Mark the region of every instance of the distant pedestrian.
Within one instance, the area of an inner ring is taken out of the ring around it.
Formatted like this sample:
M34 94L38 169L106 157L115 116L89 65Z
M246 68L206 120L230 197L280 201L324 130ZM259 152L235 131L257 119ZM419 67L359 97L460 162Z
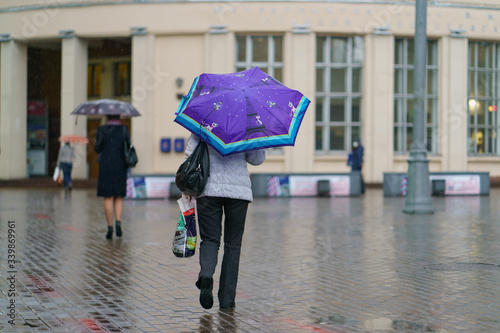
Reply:
M349 160L349 164L351 167L351 171L360 171L361 187L361 193L365 193L365 186L363 178L361 173L363 164L364 147L361 143L361 139L357 138L352 144L352 151L348 160Z
M123 199L126 195L127 169L124 157L124 147L126 139L129 134L128 129L122 124L118 115L108 115L106 124L98 128L96 137L95 150L99 155L98 160L99 166L99 170L97 192L97 196L104 197L104 209L108 227L106 239L112 239L113 233L113 213L116 220L115 224L117 237L121 237L123 233L121 226L121 218L123 206Z
M58 156L57 165L62 169L63 175L63 184L65 190L71 191L72 187L72 178L71 174L72 172L73 162L76 156L74 149L67 141L60 149Z
M227 309L234 308L238 275L241 246L248 205L253 199L250 178L247 163L254 165L261 165L265 159L265 150L259 150L223 156L209 146L210 168L210 175L203 193L197 198L198 222L201 241L199 253L200 269L196 285L200 290L200 303L204 309L210 309L213 305L213 275L216 268L222 232L222 219L224 214L224 252L221 269L218 294L219 305L221 309ZM198 137L191 135L186 148L186 158L192 153L200 141Z

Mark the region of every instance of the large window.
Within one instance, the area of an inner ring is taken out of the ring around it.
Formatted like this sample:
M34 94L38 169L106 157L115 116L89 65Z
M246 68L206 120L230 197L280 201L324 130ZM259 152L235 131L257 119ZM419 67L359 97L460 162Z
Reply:
M316 80L315 149L317 154L326 154L330 152L350 150L351 143L361 136L361 118L362 72L364 46L363 37L334 37L318 36L317 40L316 57Z
M240 71L252 68L253 67L258 67L263 71L270 75L279 81L283 83L283 38L280 36L272 36L245 35L245 36L236 36L236 71Z
M500 98L500 43L494 43L473 41L469 43L468 88L468 136L469 140L468 151L470 155L486 154L499 155L500 138L498 136L499 123L498 110L498 105Z
M118 62L114 63L114 96L131 96L131 64L129 60L124 62Z
M394 101L394 152L403 154L408 152L413 139L414 94L414 39L398 38L395 42ZM425 102L424 105L426 135L425 136L425 142L428 152L433 154L437 154L437 105L438 83L437 48L437 41L433 40L428 40L427 45Z
M101 64L89 64L88 67L88 82L87 80L88 85L87 96L90 97L97 97L101 96L101 78L102 68Z
M283 40L282 36L268 35L240 35L236 37L236 71L241 71L255 67L259 67L263 71L283 83ZM267 149L267 152L274 155L279 155L283 154L283 149L279 147L280 148L271 148Z

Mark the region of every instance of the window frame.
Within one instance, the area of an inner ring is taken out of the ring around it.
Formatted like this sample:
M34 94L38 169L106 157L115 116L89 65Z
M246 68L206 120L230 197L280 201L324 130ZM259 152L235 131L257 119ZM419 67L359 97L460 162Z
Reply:
M357 138L361 138L362 126L363 75L364 59L364 51L365 37L353 35L348 36L328 35L318 35L316 38L316 55L315 68L316 72L315 101L316 108L315 113L315 142L314 147L316 155L321 155L344 154L351 149L352 142ZM346 59L342 62L335 62L332 58L333 51L331 43L335 40L346 40L347 49L345 51ZM344 70L344 92L336 92L332 91L332 83L331 76L332 70ZM332 104L332 100L343 100L343 120L331 120ZM334 128L343 128L343 140L342 149L333 149L331 135ZM358 62L354 62L355 52L355 38L362 42L362 59ZM359 70L359 92L353 92L353 70ZM358 120L353 120L353 100L359 100ZM318 46L321 39L325 43L322 47L323 54L322 59L318 59ZM318 73L323 70L322 81L323 90L319 91L318 84L320 79ZM318 119L318 106L321 99L321 119ZM321 149L318 149L318 133L321 133ZM358 128L359 135L353 136L353 130L354 127Z
M408 120L409 114L413 114L413 104L415 96L413 92L408 91L409 83L413 88L413 82L409 82L409 73L415 71L415 64L410 62L408 41L415 41L410 37L397 37L394 41L395 45L394 50L395 54L394 59L394 80L393 97L394 101L393 118L393 131L394 136L393 143L393 151L395 155L405 155L409 153L411 142L409 140L409 133L411 130L413 136L413 119ZM428 39L427 44L425 76L424 113L425 125L424 143L427 148L427 153L431 155L438 155L438 124L439 68L438 56L439 48L438 39ZM402 63L398 63L398 48L401 45ZM429 80L432 80L432 85L433 91L429 92ZM433 72L433 76L429 79L429 72ZM428 111L430 103L432 110ZM399 46L398 41L403 41ZM430 54L433 60L429 59ZM431 141L429 144L429 135ZM432 49L428 48L432 45Z
M101 63L88 63L88 69L87 73L88 77L87 96L90 97L100 97L102 94L102 74L103 72L102 67L103 67Z
M499 110L497 109L500 102L500 43L491 41L471 40L468 43L468 51L467 80L468 83L466 108L467 116L467 138L468 142L467 153L468 156L500 156L500 139L499 134L500 120L498 114ZM492 48L491 54L492 58L490 67L479 67L479 48L481 44L486 45ZM491 92L488 96L485 92L484 96L479 96L479 89L480 73L484 77L491 75ZM484 103L484 123L480 125L479 118L479 107L480 103ZM477 144L480 130L482 130L481 135L482 144L484 147L484 152L479 152L479 144ZM492 133L491 144L488 138L490 133ZM472 120L471 117L472 109L474 110L474 115ZM474 83L471 89L471 79ZM489 111L492 116L487 116ZM475 46L472 51L471 46ZM471 60L471 55L473 55L473 59ZM488 108L485 107L489 104Z
M236 41L235 71L240 71L256 67L258 67L274 78L282 82L283 78L281 77L276 77L276 69L280 69L283 76L283 58L280 62L275 60L276 55L275 38L281 38L281 48L283 51L283 35L275 34L239 34L235 35ZM261 37L267 37L267 46L268 50L267 61L254 61L252 57L253 55L253 46L252 42L253 38L258 38ZM239 48L238 38L240 38L245 36L245 61L238 61ZM263 70L267 67L267 71ZM282 57L284 56L282 51Z
M113 96L118 97L127 97L131 96L132 89L131 84L131 61L129 60L123 60L121 61L115 61L113 64ZM127 87L124 88L124 92L123 93L119 93L119 76L118 69L120 65L125 64L126 64L127 66L127 80L128 82Z
M273 34L251 33L247 34L243 33L235 34L235 70L236 72L249 69L254 67L258 67L271 76L283 83L284 67L283 65L284 51L284 36L279 34ZM253 46L252 39L266 36L267 40L267 49L268 47L267 61L254 61L253 56ZM238 60L239 50L239 46L238 39L243 37L245 38L245 57L244 61ZM276 56L275 39L280 37L281 41L281 61L276 61ZM271 155L283 155L283 151L282 147L277 147L275 148L269 148L265 150ZM281 75L277 77L277 69L281 71Z

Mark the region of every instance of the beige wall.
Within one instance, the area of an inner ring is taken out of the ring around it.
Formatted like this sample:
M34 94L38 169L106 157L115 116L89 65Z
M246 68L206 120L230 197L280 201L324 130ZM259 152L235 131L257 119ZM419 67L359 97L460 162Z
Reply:
M139 160L137 166L133 169L135 173L150 174L154 173L155 149L154 133L155 125L155 96L157 92L160 93L158 87L165 76L159 71L155 55L156 45L155 35L134 35L132 38L132 44L131 85L132 103L142 116L132 118L132 142L136 148Z
M132 35L132 102L143 115L132 120L132 135L140 160L133 173L174 173L183 158L183 153L160 153L160 139L166 137L187 139L188 132L172 121L179 102L176 94L186 94L194 78L204 72L220 73L234 71L235 34L274 33L284 35L284 84L302 92L312 101L299 132L296 147L286 147L281 155L270 155L263 166L251 168L251 172L348 172L346 152L318 157L314 151L315 76L315 46L316 34L345 36L362 35L365 41L365 61L363 68L362 134L366 153L366 162L363 172L366 181L380 183L384 172L407 170L407 156L395 156L392 149L393 87L393 50L395 37L412 36L414 27L414 7L411 2L375 3L364 4L344 2L228 2L164 3L105 5L100 1L85 1L97 6L46 8L38 10L1 11L3 7L71 3L71 0L55 0L46 2L22 0L16 1L4 0L0 5L0 32L11 34L17 48L35 41L57 40L61 30L72 29L80 44L69 47L72 42L63 40L63 60L73 64L63 70L63 75L74 88L73 93L63 81L62 111L63 134L79 131L64 114L85 97L86 85L71 66L81 67L85 60L83 44L86 38L131 36L131 27L146 27L146 35ZM443 6L428 5L428 35L439 40L439 156L429 156L431 171L490 171L492 175L500 176L500 163L493 157L471 158L466 154L466 118L462 119L467 96L467 49L469 39L500 41L500 11L446 5L463 3L458 1L440 1ZM12 77L11 65L21 65L13 56L10 42L2 42L1 63L2 115L0 119L1 133L0 178L9 178L14 171L19 173L22 156L18 156L16 165L6 165L2 159L4 154L12 155L14 150L23 150L5 138L19 110L7 97L6 83L23 86L19 76ZM467 38L450 38L450 30L463 30ZM495 7L499 1L482 0L478 2L468 1L471 5L487 4ZM309 26L307 33L293 33L297 25ZM376 27L388 27L388 36L374 33ZM179 89L175 82L180 77L184 82ZM65 54L64 49L74 50L73 55ZM84 171L77 171L77 175L82 176ZM16 96L20 106L22 98Z
M391 35L379 34L381 35L372 34L365 37L365 62L363 70L363 79L364 83L363 88L363 105L362 124L363 128L362 132L363 144L365 148L365 163L363 167L363 176L367 181L381 183L383 179L383 173L392 170L393 146L393 116L394 104L393 100L394 62L394 37Z
M87 100L87 67L88 51L87 41L75 37L63 39L62 44L62 69L61 92L61 135L72 135L74 134L86 137L87 133L86 119L82 116L78 122L74 116L70 114L78 105ZM87 178L88 173L87 166L87 158L86 147L83 145L74 145L76 159L73 163L73 169L72 174L75 179L80 179Z
M19 80L18 77L26 78L27 74L27 48L25 44L12 41L5 41L0 44L1 50L0 71L2 75L0 81L1 90L0 96L0 174L3 179L13 179L26 177L26 146L27 124L27 84L26 80Z
M156 107L154 145L157 158L155 161L155 173L174 173L177 169L184 159L184 154L174 152L173 147L171 153L160 153L160 139L163 137L168 137L172 139L172 146L175 138L184 138L186 142L189 136L189 132L179 125L173 122L175 116L175 112L180 101L177 97L177 93L187 94L196 76L200 75L204 70L205 48L204 35L191 35L189 36L158 36L156 39L156 53L157 63L161 71L167 74L166 78L159 84L158 89L161 93L157 94L155 102ZM175 81L179 78L183 79L183 83L181 88L177 88ZM179 64L186 64L186 66L179 66Z
M24 6L32 6L55 5L61 5L70 4L74 3L74 0L48 0L43 2L39 0L3 0L0 6L0 8L21 8ZM497 0L479 0L475 1L467 0L442 0L437 4L430 4L438 6L441 5L470 6L489 6L496 7L500 6ZM102 4L103 0L88 0L84 1L79 1L79 4L97 5ZM415 2L414 0L400 0L396 2L402 3L406 3L411 4ZM118 3L129 2L131 3L138 0L114 0ZM374 2L388 2L385 0L371 0ZM143 0L142 2L148 2L147 0ZM349 0L345 0L344 2L349 2ZM108 3L114 1L107 1ZM164 1L168 3L168 0Z
M240 32L264 32L275 31L282 32L291 31L294 24L309 24L313 32L348 34L365 34L373 31L373 27L389 25L395 35L413 35L414 21L414 5L397 3L391 4L368 4L364 5L338 2L329 3L309 1L311 2L274 2L194 3L150 4L144 5L136 4L106 5L72 8L60 8L11 12L0 12L0 31L9 33L17 39L50 38L57 36L60 30L71 29L79 36L93 37L110 35L128 36L132 26L147 26L150 34L171 34L206 33L212 25L226 25L229 31ZM449 34L449 29L465 29L471 38L496 38L498 34L499 14L488 9L475 9L456 7L446 7L428 6L428 34L437 36ZM88 23L92 16L92 24Z

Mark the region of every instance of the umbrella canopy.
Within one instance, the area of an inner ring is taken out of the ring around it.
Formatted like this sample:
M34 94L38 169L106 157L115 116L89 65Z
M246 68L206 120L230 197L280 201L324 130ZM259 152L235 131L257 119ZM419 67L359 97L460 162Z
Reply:
M89 143L89 139L85 137L77 135L66 135L58 138L58 141L61 142L66 142L82 144L87 144Z
M128 117L140 116L140 113L136 110L134 106L129 103L121 101L110 99L101 99L99 100L89 101L81 103L75 110L70 113L73 115L118 115Z
M222 155L226 155L251 150L273 147L294 145L298 130L310 101L298 91L288 88L272 77L257 68L252 68L241 72L226 74L202 74L195 79L189 92L182 100L176 112L175 121L205 141Z

